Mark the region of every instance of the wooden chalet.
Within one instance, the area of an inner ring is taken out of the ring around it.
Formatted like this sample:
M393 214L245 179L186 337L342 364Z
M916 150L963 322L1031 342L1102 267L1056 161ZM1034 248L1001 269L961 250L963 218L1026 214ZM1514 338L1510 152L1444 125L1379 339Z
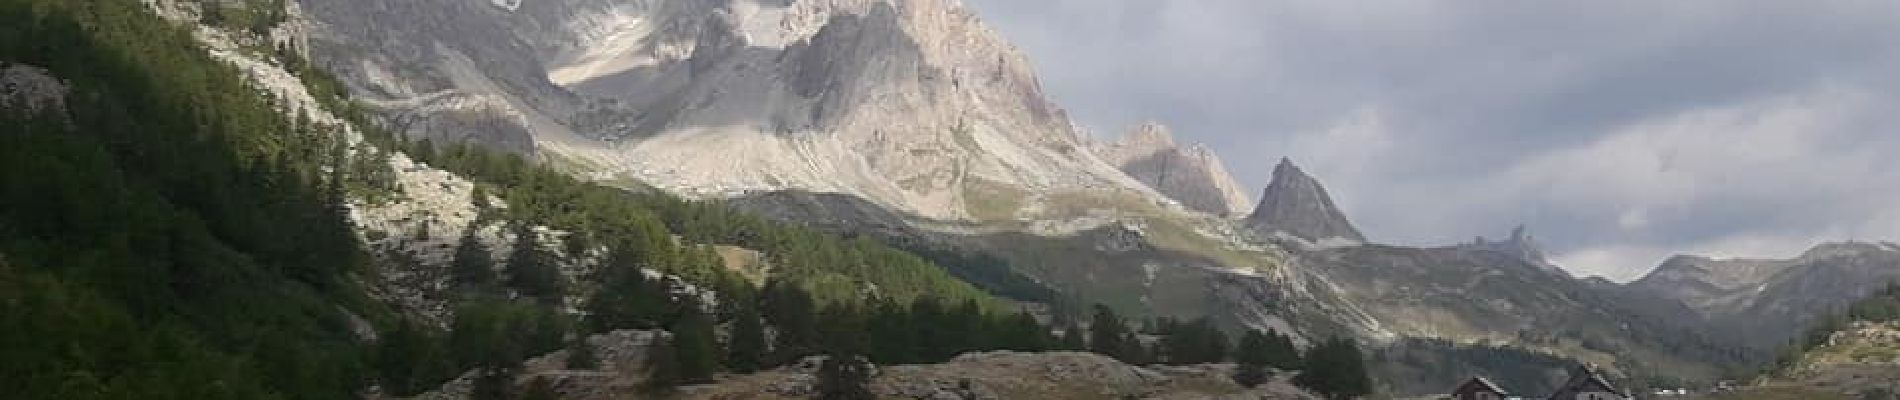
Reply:
M1572 371L1570 379L1549 396L1547 400L1625 400L1633 398L1627 393L1617 388L1600 375L1594 368L1580 365Z
M1453 400L1504 400L1512 397L1507 392L1484 377L1473 377L1455 389L1451 396Z
M1543 398L1550 400L1633 400L1629 393L1617 388L1593 368L1586 365L1580 365L1571 371L1570 377L1550 395ZM1519 399L1484 377L1473 377L1453 390L1450 397L1453 400L1498 400Z

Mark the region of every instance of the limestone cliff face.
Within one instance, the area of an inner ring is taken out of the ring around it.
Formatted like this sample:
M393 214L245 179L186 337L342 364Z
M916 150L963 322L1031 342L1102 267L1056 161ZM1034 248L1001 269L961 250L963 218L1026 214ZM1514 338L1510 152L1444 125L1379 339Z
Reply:
M1000 219L1037 206L1044 195L1081 192L1150 198L1157 195L1091 154L1063 111L1046 99L1027 59L954 0L765 0L665 1L548 0L493 3L457 1L380 2L367 5L351 0L303 0L317 24L313 45L318 57L374 103L412 120L410 135L505 145L572 162L585 175L602 179L635 178L688 196L727 197L772 189L853 194L895 210L938 219Z
M1192 210L1223 216L1244 216L1252 203L1241 186L1226 170L1222 161L1207 147L1197 144L1184 148L1177 144L1168 127L1149 121L1139 126L1117 141L1096 146L1096 153L1104 160L1136 180Z
M1266 236L1285 234L1312 242L1324 242L1330 239L1341 239L1355 243L1365 243L1365 238L1346 218L1336 206L1321 183L1285 158L1275 168L1272 181L1265 190L1260 202L1246 221L1249 227Z

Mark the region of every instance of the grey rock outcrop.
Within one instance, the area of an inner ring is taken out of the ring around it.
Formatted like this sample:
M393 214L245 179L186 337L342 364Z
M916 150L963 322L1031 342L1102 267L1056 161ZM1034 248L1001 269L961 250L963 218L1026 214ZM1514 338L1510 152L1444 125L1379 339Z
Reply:
M1507 255L1520 260L1529 265L1555 273L1568 275L1568 273L1548 260L1541 246L1522 224L1511 230L1510 234L1505 240L1493 241L1481 236L1476 238L1470 243L1462 244L1456 247L1464 250L1493 252Z
M1319 243L1341 239L1354 243L1363 243L1367 240L1347 219L1335 205L1326 190L1318 180L1302 171L1289 160L1283 158L1274 170L1272 181L1265 190L1259 204L1246 220L1247 225L1261 235L1272 237L1278 234L1285 234L1311 242Z
M1251 203L1242 186L1229 174L1221 160L1206 146L1197 144L1184 148L1176 144L1170 129L1156 122L1148 122L1140 125L1117 141L1096 146L1098 156L1136 180L1192 210L1223 216L1242 216L1246 214Z
M546 381L562 398L578 400L596 400L619 399L642 392L651 372L648 359L654 347L671 341L671 335L664 331L621 330L587 337L582 343L594 351L599 364L591 369L575 369L566 364L569 350L561 350L524 361L513 383L519 387L537 379ZM412 400L464 400L473 398L474 387L479 371L470 370L434 390L408 398ZM372 395L371 399L395 399L387 396Z
M65 112L65 102L69 89L60 79L52 76L44 69L30 65L0 62L0 110L17 110L28 114Z

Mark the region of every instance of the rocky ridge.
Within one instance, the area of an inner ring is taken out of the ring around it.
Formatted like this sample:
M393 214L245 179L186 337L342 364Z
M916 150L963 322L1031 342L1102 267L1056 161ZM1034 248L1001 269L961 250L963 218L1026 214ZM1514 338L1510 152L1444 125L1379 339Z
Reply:
M683 194L712 197L785 189L854 194L893 209L937 219L1011 219L1049 193L1150 198L1159 196L1090 154L1063 111L1046 100L1027 60L954 0L859 0L763 2L748 0L692 2L569 0L523 2L504 7L479 3L407 2L366 7L349 0L305 0L316 23L316 57L386 111L415 120L411 136L498 144L569 162L582 175L605 179L633 178Z
M1585 281L1532 266L1508 254L1451 248L1415 248L1379 245L1366 245L1305 251L1296 258L1303 269L1321 277L1346 298L1340 303L1353 305L1390 338L1440 339L1458 343L1506 344L1514 348L1593 363L1621 374L1655 373L1653 365L1669 365L1671 376L1686 379L1712 379L1720 375L1719 364L1727 361L1724 349L1710 345L1695 331L1628 312L1617 299L1600 294Z
M369 295L429 324L444 328L452 318L450 272L453 254L463 236L471 236L489 250L491 260L504 260L518 241L507 220L497 216L509 206L501 197L478 195L475 182L454 173L418 162L401 152L378 148L367 140L363 133L327 108L311 92L305 82L277 60L244 49L252 40L292 45L309 42L311 21L297 2L287 3L287 22L259 38L240 38L213 27L197 26L192 33L212 56L235 66L252 84L278 101L285 114L306 116L314 124L332 129L347 144L344 157L366 157L387 165L393 179L387 194L350 198L348 215L369 254L376 259L372 277L366 277ZM562 305L571 313L592 290L585 279L605 252L603 248L584 249L572 255L559 243L569 233L539 225L528 228L540 248L554 254L563 279L573 285ZM649 278L660 280L679 295L700 297L704 304L716 304L716 294L690 284L683 279L652 269L642 270ZM157 1L148 3L157 14L174 21L190 22L199 20L196 2ZM491 266L501 275L504 264L498 261Z
M1196 144L1184 148L1177 144L1169 128L1156 122L1148 122L1140 125L1118 140L1093 146L1097 155L1135 179L1192 210L1223 216L1240 216L1248 213L1251 202L1242 187L1226 170L1223 162L1207 146Z
M387 197L351 200L349 216L376 258L376 264L364 279L372 296L439 327L453 318L446 306L447 266L456 239L470 234L486 245L497 259L508 253L515 238L497 223L476 224L483 212L508 206L495 197L478 196L475 183L457 175L416 162L399 152L384 152L368 142L362 134L323 108L300 79L278 62L243 49L247 46L215 29L201 28L197 33L211 54L238 67L259 89L276 97L286 113L306 113L317 123L334 127L348 145L346 157L378 153L394 174L394 185ZM1155 398L1207 398L1210 394L1261 397L1228 384L1227 371L1217 366L1202 368L1168 368L1158 372L1132 367L1142 379L1130 380L1119 374L1101 378L1115 383L1109 390ZM560 387L594 392L576 392L580 398L623 396L638 380L627 375L608 375L595 371L570 371L556 361L563 358L559 353L528 361L529 369L542 372L527 376L554 379ZM638 357L636 349L660 339L654 333L614 333L622 338L588 339L607 358ZM586 274L595 250L582 254L556 254L563 262L559 267L569 279ZM941 389L946 381L940 376L902 385L895 393L937 393L942 390L918 391L930 387ZM467 394L468 376L461 378L424 398L461 398ZM180 21L196 21L190 9L174 8L184 3L152 2L164 14ZM538 242L559 253L559 246L547 246L566 234L543 227L530 227ZM1274 398L1310 398L1282 383L1263 389ZM536 3L509 3L510 11L533 10ZM1032 393L1046 388L1017 389L1005 383L996 391L1028 390ZM608 362L623 371L638 361ZM1103 388L1090 386L1081 398L1091 398ZM305 18L293 5L292 22ZM587 288L579 288L571 295L584 296ZM918 366L921 371L934 371L937 366ZM365 337L376 336L364 323ZM1082 366L1101 362L1084 360Z
M409 2L364 4L341 0L302 0L311 20L312 56L413 138L530 148L545 161L581 176L610 183L637 182L691 197L747 198L757 194L795 191L856 197L897 218L873 229L896 231L932 230L927 236L984 236L982 251L1022 256L1025 266L1048 251L1023 245L1084 241L1103 227L1132 226L1159 261L1121 260L1132 278L1158 274L1160 282L1134 281L1157 292L1122 305L1182 311L1206 303L1206 282L1169 281L1168 277L1237 274L1248 280L1288 275L1277 249L1254 241L1231 221L1166 205L1171 201L1097 157L1061 110L1045 99L1026 59L955 0L640 1L562 0L519 2L506 7L474 2ZM1122 283L1090 282L1092 271L1050 271L1033 277L1129 297ZM1273 282L1248 282L1253 288L1227 292L1279 296ZM1251 315L1246 325L1285 324ZM1255 310L1264 298L1232 299ZM456 131L470 124L508 129ZM1036 236L997 245L1021 232ZM1094 252L1095 242L1073 249Z
M1472 298L1446 295L1470 286L1513 288L1518 281L1544 281L1512 273L1500 278L1482 267L1518 263L1499 256L1473 261L1444 256L1478 277L1431 286L1431 293L1405 292L1405 283L1340 273L1328 258L1282 261L1278 249L1245 240L1205 242L1249 235L1204 234L1230 225L1170 214L1144 221L1168 185L1145 181L1088 147L1059 109L1044 98L1023 56L991 33L954 0L838 0L665 2L584 0L374 3L338 0L303 0L314 18L314 55L412 136L530 151L581 176L607 181L636 180L690 196L733 197L792 189L862 198L899 219L878 229L909 231L919 226L948 227L943 235L982 236L967 247L1010 256L1038 281L1088 287L1127 308L1215 313L1232 326L1274 326L1315 336L1349 332L1376 339L1415 336L1509 341L1520 332L1549 325L1519 314L1585 304L1564 313L1601 321L1607 311L1561 287L1462 309ZM1245 226L1265 237L1295 240L1316 254L1365 242L1316 179L1284 160ZM1369 255L1385 265L1420 266L1438 254ZM1052 254L1080 260L1074 265L1045 263ZM1047 229L999 229L998 220ZM1444 271L1422 270L1432 279Z
M1567 271L1550 262L1547 258L1540 243L1529 233L1526 227L1519 225L1513 229L1507 238L1499 241L1493 241L1481 236L1476 238L1470 243L1461 244L1456 248L1472 251L1485 251L1508 255L1518 259L1529 265L1551 272L1568 275Z
M1680 302L1686 305L1706 321L1712 331L1750 333L1736 339L1761 348L1769 348L1784 343L1815 317L1848 304L1900 278L1900 250L1887 243L1841 242L1821 244L1792 259L1740 259L1720 260L1694 256L1673 257L1642 278L1625 285L1627 290Z

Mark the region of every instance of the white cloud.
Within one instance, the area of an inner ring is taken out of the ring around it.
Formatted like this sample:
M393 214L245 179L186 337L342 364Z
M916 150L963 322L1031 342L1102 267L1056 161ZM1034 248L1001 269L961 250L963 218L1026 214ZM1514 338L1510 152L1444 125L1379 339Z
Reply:
M1892 199L1900 190L1880 182L1900 182L1900 170L1881 152L1865 151L1864 145L1881 146L1881 141L1868 141L1870 132L1855 129L1858 122L1881 117L1865 92L1824 85L1808 92L1730 106L1699 109L1634 124L1609 133L1592 143L1527 159L1492 182L1503 187L1491 201L1536 203L1573 211L1587 221L1592 210L1613 214L1613 230L1608 225L1564 257L1566 265L1581 272L1602 274L1621 279L1633 278L1672 252L1728 257L1787 257L1818 241L1852 239L1846 235L1860 230L1855 213L1892 214L1900 211L1900 204L1865 200ZM1790 213L1816 219L1785 224L1774 219ZM1724 227L1711 232L1697 232L1710 223Z

